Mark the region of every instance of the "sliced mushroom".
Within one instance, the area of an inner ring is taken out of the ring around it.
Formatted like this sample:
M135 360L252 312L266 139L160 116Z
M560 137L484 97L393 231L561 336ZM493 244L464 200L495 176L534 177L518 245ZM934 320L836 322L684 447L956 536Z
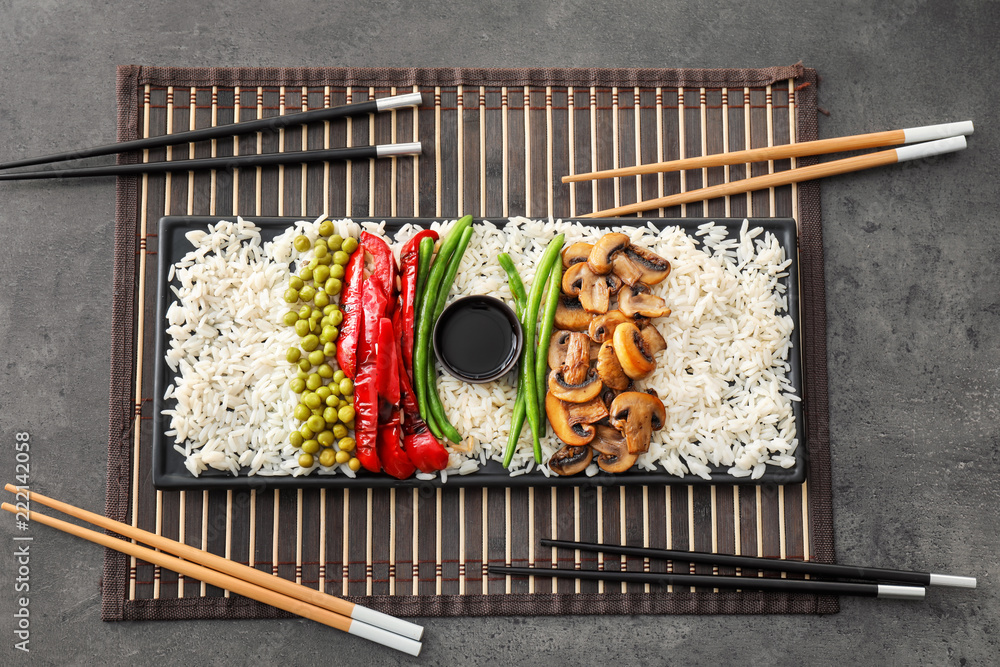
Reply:
M557 370L564 365L571 331L556 330L552 335L550 339L547 357L548 367L553 370Z
M562 278L562 289L565 294L578 297L583 308L592 313L607 313L610 302L610 292L608 282L605 276L600 276L591 271L588 264L580 262L567 269Z
M641 283L637 283L629 288L620 291L618 297L618 309L628 317L642 316L652 318L669 315L670 311L664 299L658 296L648 293L648 287Z
M590 346L591 342L588 336L581 332L570 332L566 346L566 353L562 366L554 370L562 373L567 384L576 385L586 380L590 366Z
M585 403L569 403L560 400L548 391L545 402L546 415L555 434L563 443L577 446L587 444L594 436L595 430L592 424L608 416L607 406L599 398Z
M631 381L629 377L625 374L619 361L610 339L602 344L600 350L596 367L598 375L603 383L608 387L617 391L622 391L628 388Z
M661 429L665 421L665 409L660 399L647 393L631 391L622 393L613 401L610 412L610 423L624 435L629 453L635 454L648 451L652 431Z
M590 321L593 316L584 309L577 298L564 295L561 295L556 310L554 322L556 328L565 330L576 331L584 331L588 329Z
M594 245L586 242L576 242L566 247L562 253L562 260L564 268L569 268L575 264L588 261L588 257Z
M639 282L649 285L656 284L663 281L669 274L671 268L669 261L646 249L635 245L631 245L616 254L612 260L612 270L617 275L628 285L633 285Z
M626 322L618 326L615 330L612 341L613 348L623 371L630 378L635 380L644 378L652 372L656 364L654 356L647 350L646 343L641 333L634 323Z
M593 319L589 326L588 332L591 339L597 343L602 343L611 339L615 328L620 324L630 320L619 310L611 310L604 314Z
M577 383L570 383L562 370L550 373L548 383L548 392L560 400L572 403L582 403L587 402L599 396L602 388L602 383L597 371L592 368L588 368L584 379Z
M609 273L604 276L610 295L616 295L624 284L621 278L614 273Z
M549 470L561 476L568 476L577 474L585 470L592 460L593 453L589 445L585 444L581 446L565 445L552 455L548 462Z
M610 426L598 425L595 429L595 435L590 444L591 448L598 453L597 461L600 468L609 473L623 473L634 465L638 455L629 452L625 438L617 429Z
M593 272L600 275L604 275L612 272L612 263L615 255L630 245L630 240L627 235L620 233L606 233L594 245L588 258L588 264Z
M666 348L666 342L662 335L654 326L647 326L641 329L641 334L644 344L645 350L650 356L654 356Z

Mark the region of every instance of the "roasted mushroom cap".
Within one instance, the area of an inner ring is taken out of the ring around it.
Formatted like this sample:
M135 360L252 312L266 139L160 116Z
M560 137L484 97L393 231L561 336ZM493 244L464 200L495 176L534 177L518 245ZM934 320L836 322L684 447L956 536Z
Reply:
M647 326L640 330L646 353L653 356L666 348L666 341L655 326Z
M562 291L568 295L578 297L583 308L592 313L607 313L610 302L610 291L608 282L605 276L600 276L591 271L587 263L581 262L569 267L563 275L562 280Z
M631 381L629 377L625 374L619 361L611 340L602 343L600 350L596 367L599 378L607 387L617 391L622 391L628 388Z
M656 364L653 354L648 351L641 332L634 323L626 322L618 326L615 330L612 341L614 351L625 374L633 380L643 378L652 372Z
M638 455L629 452L625 438L617 429L609 426L599 425L595 427L595 435L590 444L593 450L599 454L597 460L599 467L603 470L610 473L620 473L626 471L634 465Z
M640 282L619 292L618 299L618 309L628 317L642 316L652 318L669 315L670 311L663 298L648 293L648 287Z
M583 331L588 329L592 315L585 310L577 298L564 295L560 295L554 319L555 328L560 329L574 331Z
M575 446L566 444L551 456L548 462L549 469L556 474L563 476L567 476L577 474L585 470L592 460L593 453L589 445Z
M596 370L589 369L583 381L578 383L571 384L567 381L563 371L556 371L549 374L548 391L558 399L573 403L583 403L598 397L602 388L601 378Z
M659 430L665 422L665 409L660 399L647 393L631 391L619 394L612 403L609 418L610 423L624 435L629 452L635 454L647 451L653 430Z
M594 245L586 242L576 242L566 247L562 253L562 260L564 268L569 268L575 264L588 261L588 257Z
M635 245L631 245L616 254L612 260L612 270L617 275L628 285L633 285L639 282L649 285L656 284L665 280L671 270L669 261L646 249Z
M599 397L585 403L568 403L557 398L550 392L546 394L545 406L547 418L555 434L563 443L578 446L588 443L594 436L595 430L592 424L602 419L608 415L607 407Z
M616 254L629 246L630 240L627 235L620 233L606 233L594 245L588 258L588 263L592 271L600 275L604 275L612 272L612 262Z
M604 314L593 319L589 326L588 332L590 337L594 342L601 343L611 339L615 328L620 324L630 320L619 310L611 310Z

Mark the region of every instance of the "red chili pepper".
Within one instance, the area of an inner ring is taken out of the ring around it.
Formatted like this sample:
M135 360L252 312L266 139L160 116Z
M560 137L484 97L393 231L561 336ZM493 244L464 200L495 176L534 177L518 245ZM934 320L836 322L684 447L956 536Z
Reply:
M397 348L398 342L394 333L392 320L386 317L379 319L379 332L377 344L376 364L377 368L377 387L379 396L395 407L400 403L399 368L397 361Z
M340 306L343 316L337 342L336 356L338 365L348 378L355 378L357 371L357 349L361 334L362 320L362 310L361 303L364 274L364 252L360 247L352 256L346 267L340 302Z
M403 447L411 462L422 472L429 473L447 468L449 456L447 451L430 431L425 422L421 419L415 395L404 367L402 357L397 361L400 366L399 378L401 399L404 416L402 428L403 432Z
M375 361L381 321L389 305L389 300L385 293L382 281L373 274L366 278L362 287L361 306L363 323L361 340L358 346L357 359L358 365Z
M414 474L416 467L407 454L401 447L402 433L401 427L394 423L378 427L378 457L387 473L398 479L406 479Z
M407 373L412 374L412 362L414 338L415 312L415 301L418 270L419 245L423 238L429 237L437 241L438 233L433 230L423 230L419 232L404 245L400 253L400 265L401 287L399 301L399 308L402 314L401 319L396 323L398 329L397 334L404 363Z
M391 299L395 291L396 283L395 279L396 275L395 262L391 249L384 240L364 230L360 237L360 245L371 257L370 276L374 276L379 280L387 299Z
M372 472L380 472L381 467L376 448L378 409L378 396L376 386L376 368L374 363L361 364L355 383L354 392L356 456L363 467Z

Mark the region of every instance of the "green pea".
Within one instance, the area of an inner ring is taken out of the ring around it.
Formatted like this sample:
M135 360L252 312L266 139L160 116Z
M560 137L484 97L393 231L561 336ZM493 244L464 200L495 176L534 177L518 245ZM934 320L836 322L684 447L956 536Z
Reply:
M336 234L329 238L328 243L330 250L337 251L342 249L342 245L344 240L342 236L338 234Z
M306 387L312 391L316 391L323 384L321 376L317 373L312 373L306 380Z
M323 378L328 379L332 378L333 374L333 368L328 364L324 363L319 365L318 364L317 373Z
M339 383L339 387L341 394L348 395L353 393L354 389L354 384L352 380L345 377Z
M330 297L324 291L320 291L315 294L313 301L319 309L328 305L330 301Z
M324 283L330 276L331 269L329 266L321 265L322 266L317 266L313 273L313 278L317 285Z
M299 235L294 239L293 244L296 250L300 252L305 252L311 247L311 243L307 236Z
M289 435L289 440L290 444L294 447L300 447L304 441L302 435L297 431L292 431Z
M290 387L293 392L297 394L301 394L305 389L305 380L301 378L294 378L290 383ZM329 394L332 395L332 392Z
M320 223L319 230L319 234L324 237L329 237L333 234L334 230L334 226L333 222L329 220L326 220Z
M339 398L332 395L325 400L325 404L329 407L333 407L335 409L339 408Z
M348 430L344 424L340 423L335 423L332 428L332 431L335 438L340 439L346 437Z
M301 354L299 349L295 347L290 347L286 352L286 361L293 364L298 362Z
M296 372L296 379L300 379L304 382L308 378L309 374L307 370L302 370L300 367Z
M358 248L359 244L358 240L352 237L349 237L344 240L340 249L349 254L354 253L357 248Z
M304 421L308 419L311 414L310 408L303 403L299 403L295 408L293 413L295 418L300 421Z
M295 303L299 298L299 291L294 288L288 288L284 294L284 300L288 303Z
M333 263L340 265L346 265L350 259L350 255L346 252L342 250L333 253Z
M308 358L310 362L315 366L319 366L321 364L325 361L325 356L322 351L317 349L309 353Z
M301 268L299 272L299 276L304 280L312 280L313 268L307 265Z
M303 442L302 451L308 454L314 454L318 452L320 447L318 441L315 439L310 439Z
M328 248L328 240L325 238L318 238L314 244L314 249L321 247Z
M318 388L315 392L320 398L324 403L332 394L332 390L327 386L325 385Z
M308 319L299 319L294 323L295 333L301 337L307 336L310 332L311 326Z
M349 422L346 425L349 430L354 431L355 429L355 421L353 420Z
M304 351L310 352L316 349L319 344L319 340L317 336L311 334L304 337L301 342L301 346Z
M314 458L311 454L303 453L298 458L298 464L303 468L308 468L313 466L314 462Z
M337 370L333 376L333 381L339 385L342 380L346 378L346 373L342 370Z
M315 434L325 429L326 424L322 417L317 415L312 415L307 418L306 424Z
M354 420L355 416L355 411L354 407L350 406L344 406L338 409L338 416L341 421L346 423Z
M313 311L313 308L307 304L302 306L301 306L297 312L297 319L309 319Z
M320 445L324 447L331 447L334 441L334 436L331 430L325 430L317 434L316 438Z
M332 342L335 340L339 332L336 327L329 325L324 325L319 336L320 342L324 344Z
M339 420L338 413L337 409L332 407L326 407L323 411L322 415L324 420L327 424L329 426L335 423Z
M338 448L342 451L349 452L354 450L356 444L354 438L348 437L343 437L338 442Z
M287 311L283 317L283 323L288 326L292 326L300 319L297 313L293 311Z
M298 430L304 441L314 438L314 434L312 430L308 428L309 427L304 425Z
M301 290L304 285L304 281L300 277L293 274L289 280L289 286L293 288Z
M307 358L300 358L298 362L298 367L301 372L308 372L312 367Z
M351 458L350 454L347 452L340 451L336 452L335 459L335 463L341 464L348 463Z
M331 391L331 394L333 397L338 399L337 405L339 405L339 400L340 393L339 384L335 380L336 373L334 374L332 382L328 386Z
M327 316L333 326L338 326L342 323L343 319L343 313L339 309L327 315Z
M314 249L314 257L318 258L322 258L328 255L329 251L325 244L321 245L317 244L317 245Z
M312 300L315 295L316 290L311 286L306 285L298 293L298 297L307 302Z
M335 311L335 310L339 310L338 305L331 303L324 307L323 307L322 311L324 315L328 315Z
M336 343L332 342L325 343L323 349L324 355L329 358L335 357L336 351Z
M314 410L320 407L323 403L323 399L314 391L311 391L304 394L302 398L302 403L307 406L310 410Z
M330 278L325 282L324 287L327 294L331 296L334 296L340 293L342 289L342 281L338 279L334 278Z
M336 452L330 448L326 448L320 453L319 460L320 466L329 467L335 465L336 461Z
M329 272L330 270L329 276L334 278L343 279L345 275L346 271L344 266L339 264L335 264L330 267Z

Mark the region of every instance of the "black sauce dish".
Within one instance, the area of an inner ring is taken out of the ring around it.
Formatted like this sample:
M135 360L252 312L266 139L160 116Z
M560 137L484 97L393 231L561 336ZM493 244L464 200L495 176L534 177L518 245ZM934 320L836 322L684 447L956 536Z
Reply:
M470 383L486 383L500 378L516 366L523 347L523 330L513 310L501 300L487 295L473 295L457 299L446 307L435 324L432 337L435 354L447 372L458 379Z

